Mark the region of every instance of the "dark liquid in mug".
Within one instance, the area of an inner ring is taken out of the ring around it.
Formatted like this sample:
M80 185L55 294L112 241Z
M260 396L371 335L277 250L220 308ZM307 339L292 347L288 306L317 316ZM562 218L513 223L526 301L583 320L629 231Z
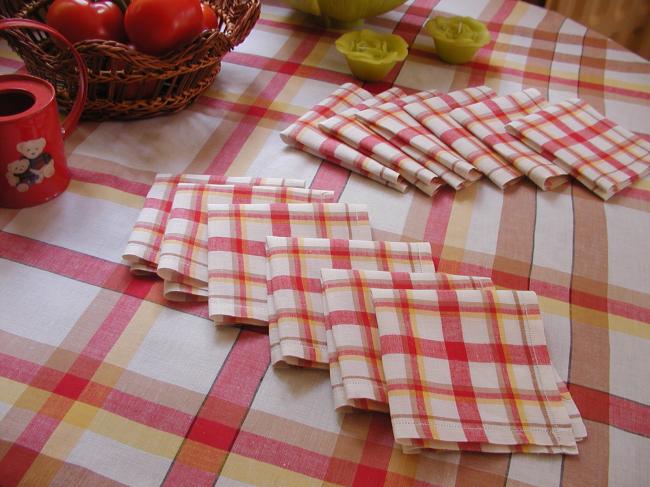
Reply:
M20 114L33 106L35 102L34 96L30 92L19 90L0 91L0 116L8 116Z

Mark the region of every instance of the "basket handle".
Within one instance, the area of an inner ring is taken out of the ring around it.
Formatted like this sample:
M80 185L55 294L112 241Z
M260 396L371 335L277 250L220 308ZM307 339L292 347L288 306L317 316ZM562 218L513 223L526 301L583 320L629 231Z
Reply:
M79 75L79 85L76 98L71 110L62 123L62 134L65 139L76 127L86 102L87 96L88 77L86 65L78 52L66 38L56 30L49 26L43 23L26 19L0 19L0 30L7 30L11 28L26 28L44 31L51 35L70 49L77 64Z

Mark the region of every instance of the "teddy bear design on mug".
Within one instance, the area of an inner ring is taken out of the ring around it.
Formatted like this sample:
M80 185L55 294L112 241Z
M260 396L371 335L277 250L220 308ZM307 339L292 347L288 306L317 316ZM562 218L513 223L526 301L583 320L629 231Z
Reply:
M45 137L31 140L19 142L16 147L17 151L24 156L17 160L8 164L7 169L6 177L10 185L14 187L20 192L24 192L28 190L31 185L41 183L43 179L51 177L55 172L53 159L50 154L44 151L46 143Z

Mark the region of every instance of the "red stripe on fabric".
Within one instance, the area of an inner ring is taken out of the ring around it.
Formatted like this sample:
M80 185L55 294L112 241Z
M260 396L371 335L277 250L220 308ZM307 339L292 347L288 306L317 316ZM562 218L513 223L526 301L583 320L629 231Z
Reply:
M309 278L301 276L276 276L271 279L269 289L271 292L275 292L279 290L291 290L296 289L299 285L305 291L311 293L319 293L322 291L320 278Z
M56 386L53 392L76 400L86 387L89 381L78 377L82 375L89 375L92 371L87 370L89 366L97 370L100 363L112 348L139 307L141 300L127 296L122 295L100 327L69 369L69 373L65 374ZM34 445L34 449L38 451L45 445L58 425L59 421L48 418L47 422L41 415L37 415L23 431L17 442L21 444ZM72 400L61 407L66 411L72 406ZM76 375L77 368L81 369Z
M567 385L574 401L584 419L590 420L613 426L623 430L650 438L650 406L649 406L587 387L572 383Z
M118 265L107 261L70 250L2 231L0 235L0 255L7 259L46 270L53 273L99 286L103 284L106 276L111 274Z
M245 431L241 431L233 447L232 452L259 461L278 466L286 470L303 474L318 479L325 477L330 460L329 456L324 455L273 439ZM347 468L356 468L352 462L348 462Z
M597 90L628 97L632 99L650 99L650 93L636 90L633 90L611 85L603 86L597 83L574 79L562 78L548 75L548 73L535 73L504 66L493 66L487 63L475 62L471 62L467 65L478 72L482 71L484 76L489 73L508 74L522 78L525 76L530 79L555 83L573 88L579 88L589 90ZM430 53L422 51L421 56L431 57Z
M351 75L327 69L311 66L305 66L295 61L288 61L274 60L250 53L244 53L235 51L230 53L224 57L224 62L230 63L247 67L279 73L286 76L282 71L289 72L292 77L299 77L309 79L317 79L320 81L338 85L355 80Z
M141 299L145 294L148 301L201 317L207 317L208 311L203 303L183 303L167 301L161 296L162 281L155 278L137 278L130 275L128 267L122 264L115 263L60 247L6 232L0 230L0 254L2 258L92 285L123 293Z
M232 451L233 442L240 436L239 430L231 425L241 425L246 415L260 383L270 363L270 354L267 335L243 330L238 337L211 388L206 400L196 415L196 419L187 436L192 435L191 439L209 445L214 445L227 452ZM185 446L183 443L162 485L171 486L185 467L179 459ZM221 417L223 401L240 407L229 409L229 425L220 424L212 418ZM210 483L214 483L219 474L209 474ZM220 465L215 465L215 472L220 472ZM217 462L223 463L227 456Z
M390 421L387 415L373 415L367 432L361 457L355 475L352 485L358 487L377 485L381 485L385 484L391 461L393 454L394 438Z
M83 350L82 354L96 359L102 361L113 347L141 305L141 300L127 295L122 295L117 302L98 330ZM74 372L74 364L70 370Z
M38 451L34 451L18 444L14 443L0 462L0 478L3 487L12 487L18 485L27 471L34 461L39 455Z
M451 210L455 196L455 191L450 188L442 188L436 195L432 202L431 207L424 231L423 240L431 242L434 258L434 264L438 269L440 255L444 246L448 222L450 221Z
M492 53L495 49L496 45L496 40L501 30L504 26L505 21L517 4L517 2L511 1L502 2L501 6L494 16L486 24L486 25L491 34L492 41L481 50L481 56L485 56L485 58L490 59ZM468 63L471 72L467 82L467 86L475 86L484 85L486 80L487 70L483 68L481 64L473 62Z
M24 384L30 384L39 371L41 367L37 364L15 357L1 353L0 354L0 376Z
M59 383L58 383L53 392L60 395L67 397L76 401L90 381L73 374L65 374Z
M204 94L203 96L199 97L195 103L212 108L218 109L233 113L246 114L259 117L260 116L251 110L251 105L225 100L210 97ZM273 120L288 123L292 123L298 118L296 115L279 111L274 109L266 108L262 114L264 119L269 120Z
M211 163L206 172L218 174L224 173L242 149L257 125L256 121L248 119L256 115L245 114L237 126L229 136L227 141ZM281 67L289 73L276 72L276 74L259 94L257 101L268 100L268 102L263 104L265 108L273 101L282 90L297 68L291 66L291 63L281 63ZM310 54L317 42L317 38L314 36L301 42L292 54L295 64L300 64ZM230 52L227 56L228 62L243 54ZM250 66L250 55L245 55L246 65ZM259 112L256 117L260 116Z
M182 412L136 396L114 389L109 389L99 384L69 373L65 374L60 371L46 367L41 367L37 364L6 355L0 353L0 376L36 388L96 406L129 419L173 434L182 435L186 432L192 417ZM103 388L110 391L104 396L96 394ZM87 376L92 376L94 372L90 371L83 374ZM94 392L88 395L88 391Z
M154 401L149 400L123 392L117 389L112 389L105 400L101 405L102 409L123 417L138 423L143 424L162 431L180 436L184 436L194 416L169 407L159 404Z
M176 462L172 471L170 471L164 481L163 485L176 487L185 486L189 487L200 486L209 486L214 484L215 478L215 474L212 472L207 472L195 467Z
M650 202L650 191L649 191L634 187L627 187L616 194L620 198L624 197L645 202Z
M264 242L254 241L233 237L213 237L209 239L209 247L210 251L232 252L240 255L265 256L266 252ZM243 264L240 261L238 269L242 269Z
M291 219L287 204L275 204L270 206L270 217L272 228L272 236L287 237L291 236L291 226L290 221ZM263 250L261 255L265 255L265 250ZM261 246L265 249L265 243ZM316 208L315 204L314 208Z
M344 168L335 164L329 163L321 163L317 172L314 177L310 186L311 189L321 189L334 191L334 201L338 201L348 182L351 172Z
M357 467L354 479L352 485L354 487L366 487L384 485L388 472L386 468L381 469L368 466L360 463Z
M119 177L114 175L87 170L79 168L70 168L72 174L72 178L78 181L98 184L116 189L133 194L142 196L146 196L152 184L143 183Z
M192 426L186 438L191 440L224 450L229 450L238 433L238 430L224 424L199 417L197 417Z

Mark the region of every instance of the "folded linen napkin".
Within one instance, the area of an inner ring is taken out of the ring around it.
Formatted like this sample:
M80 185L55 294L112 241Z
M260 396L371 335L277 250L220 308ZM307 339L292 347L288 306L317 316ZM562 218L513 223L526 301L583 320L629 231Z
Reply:
M328 97L317 104L309 111L280 133L281 139L287 144L355 172L375 181L402 192L406 191L407 185L396 171L386 167L375 160L350 147L325 133L318 126L319 122L357 105L365 100L372 98L371 94L365 90L351 83L346 83L338 88Z
M362 110L382 103L382 97L375 97L320 122L319 126L321 130L399 173L405 180L414 185L429 195L433 195L444 183L437 175L426 168L357 120L355 114ZM408 97L400 90L391 92L392 97L383 97L384 101L394 101L404 99L419 99L419 97ZM430 97L435 92L427 92Z
M650 143L605 117L584 101L574 98L549 106L532 114L511 122L505 127L508 132L551 160L575 177L588 188L605 201L640 178L648 174L650 170Z
M353 239L373 239L366 205L338 203L288 204L282 203L267 204L208 204L208 260L209 288L209 315L217 324L236 323L268 326L266 267L266 254L265 245L267 236L284 236Z
M154 275L157 269L160 245L176 189L178 183L190 183L246 185L282 186L299 187L304 188L306 181L295 179L251 177L240 177L205 175L189 174L170 174L162 173L156 175L153 183L147 194L141 211L134 225L122 258L130 263L132 273L139 275Z
M272 363L282 363L320 368L328 368L328 354L320 275L322 268L352 268L394 271L435 272L430 244L426 242L392 242L333 239L267 237L268 290L273 309L269 321Z
M405 446L407 453L417 448L462 449L497 452L506 451L577 454L576 440L584 438L586 431L579 417L571 418L558 385L558 376L550 361L536 294L529 291L491 290L405 290L373 289L371 293L379 330L383 372L386 382L391 419L396 442Z
M455 189L459 189L480 178L481 174L477 169L447 146L403 109L402 105L392 102L388 102L381 105L372 107L357 113L356 117L373 130L442 178Z
M451 92L404 106L404 110L446 144L474 166L500 188L504 189L520 181L523 176L517 169L506 161L498 154L494 152L470 132L452 118L449 114L451 110L495 97L496 93L487 86L479 86Z
M536 152L522 142L505 131L505 124L546 107L547 102L537 89L527 89L522 91L455 109L450 112L451 117L471 132L488 146L498 153L543 190L551 190L557 188L568 181L568 173L564 170Z
M347 408L351 407L359 409L388 411L388 407L382 368L379 338L379 333L372 303L371 288L384 289L444 289L483 288L493 287L492 281L485 277L458 276L441 273L424 273L392 272L354 269L322 269L321 277L326 315L326 325L328 333L328 344L332 342L329 355L330 365L330 374L336 408Z
M217 204L288 202L296 203L315 202L331 202L335 194L331 191L284 187L219 185L188 183L180 183L177 187L160 247L157 274L166 281L182 283L191 289L191 294L207 300L208 292L208 258L207 207L208 203ZM176 290L165 297L174 300L181 299L180 293Z

